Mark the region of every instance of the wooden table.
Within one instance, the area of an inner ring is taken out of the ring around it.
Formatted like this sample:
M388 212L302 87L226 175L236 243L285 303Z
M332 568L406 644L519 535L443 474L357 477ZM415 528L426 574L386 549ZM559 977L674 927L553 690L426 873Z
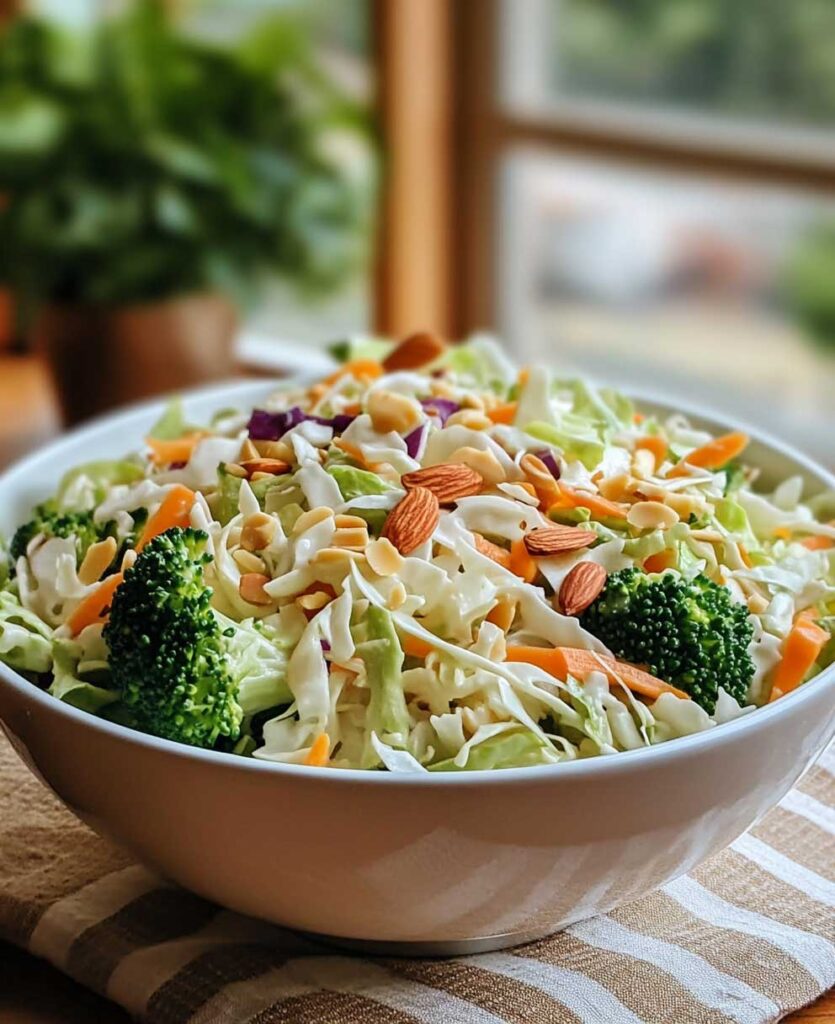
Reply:
M123 1011L73 982L45 963L0 942L0 1024L105 1024L123 1024L130 1019ZM13 457L55 435L60 430L55 399L41 366L33 360L0 356L0 466ZM787 1019L792 1022L815 1022L819 1024L835 1024L835 990L812 1006Z

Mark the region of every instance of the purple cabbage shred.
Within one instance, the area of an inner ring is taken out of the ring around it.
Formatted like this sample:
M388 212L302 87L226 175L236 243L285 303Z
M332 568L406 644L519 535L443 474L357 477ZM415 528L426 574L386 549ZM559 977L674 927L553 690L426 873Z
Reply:
M337 436L346 430L355 417L345 414L340 414L330 418L319 417L304 413L298 406L285 411L273 413L267 410L256 409L252 412L248 425L248 435L253 440L278 440L288 431L307 420L325 426L331 427Z
M453 400L434 397L433 398L421 400L421 404L426 411L431 414L437 416L443 426L448 418L454 413L460 410L461 406Z
M408 455L414 459L419 458L419 453L422 447L426 433L428 429L428 424L424 423L404 437Z
M559 480L561 475L561 471L558 463L552 451L548 449L543 449L533 453L541 460L555 479Z

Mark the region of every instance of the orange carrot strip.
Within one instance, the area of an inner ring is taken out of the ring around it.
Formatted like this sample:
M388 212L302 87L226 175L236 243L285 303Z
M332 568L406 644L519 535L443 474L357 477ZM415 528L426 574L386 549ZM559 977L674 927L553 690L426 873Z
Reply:
M321 767L326 766L329 760L330 741L327 733L321 733L315 739L304 759L304 765Z
M123 580L123 574L119 572L106 577L97 588L84 598L67 619L66 624L74 637L87 626L105 619L115 591Z
M633 423L638 424L642 423L645 419L645 415L639 411L633 412Z
M193 491L181 484L176 484L167 494L154 514L150 517L136 546L136 551L140 552L153 538L174 527L187 527L190 522L190 511L195 499L195 495Z
M519 369L517 377L517 382L519 386L524 386L527 382L529 378L530 374L530 368L526 366Z
M829 632L816 624L811 611L804 611L796 617L795 622L784 643L782 658L774 671L769 701L773 701L797 688L804 680L830 637Z
M589 509L593 516L626 519L627 511L624 506L598 495L575 490L560 482L559 488L564 499L570 507L581 507Z
M668 684L637 667L605 655L599 655L586 650L566 647L544 648L521 646L507 648L506 661L534 664L560 679L565 679L569 674L581 679L593 671L602 671L608 676L610 684L620 679L631 690L643 696L654 699L666 692L670 692L683 699L689 699L687 694Z
M740 557L744 564L749 569L753 567L753 562L746 546L740 543L738 546Z
M656 469L661 465L666 457L668 449L667 442L659 436L655 435L650 435L639 438L635 443L635 448L651 451L655 459L655 465Z
M538 567L534 558L530 555L524 542L524 538L519 538L511 542L510 557L510 571L528 583L532 583L538 574Z
M401 640L404 653L409 656L421 659L425 659L434 649L429 642L421 638L415 637L409 634L404 634Z
M362 452L358 446L339 437L333 440L334 446L340 449L357 462L364 467L368 467L368 464Z
M206 436L205 432L199 431L174 440L163 440L151 437L145 438L145 443L151 450L151 457L153 462L158 465L164 465L176 462L187 462L190 458L197 443Z
M835 545L832 538L820 535L810 535L800 541L801 545L812 551L827 550Z
M660 573L668 569L675 567L676 561L676 554L674 549L665 549L665 550L649 556L644 560L643 565L644 570L649 573Z
M691 452L680 461L669 473L668 477L677 477L687 474L688 467L696 467L714 470L719 469L742 453L749 442L749 438L747 434L740 432L733 432L716 438Z
M331 386L338 382L341 378L347 375L362 376L375 379L383 375L384 369L379 362L369 359L357 359L345 363L321 382L327 386Z
M491 421L496 424L512 424L516 415L517 405L516 401L497 406L491 410L487 410L486 414Z

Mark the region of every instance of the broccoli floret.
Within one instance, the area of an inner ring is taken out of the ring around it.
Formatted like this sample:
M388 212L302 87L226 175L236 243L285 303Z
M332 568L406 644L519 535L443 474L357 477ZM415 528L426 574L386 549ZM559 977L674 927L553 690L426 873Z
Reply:
M113 682L140 730L195 746L212 747L222 738L234 740L240 735L242 719L264 708L289 702L291 695L285 680L286 656L269 630L255 628L251 622L237 623L211 608L212 589L205 584L203 570L212 558L206 551L207 534L197 530L174 528L153 539L143 550L114 595L104 638L109 648Z
M19 527L13 536L9 548L13 567L18 557L25 556L28 545L35 536L42 535L46 537L74 538L76 542L77 558L79 564L90 546L111 533L114 525L110 522L102 525L96 524L91 511L62 511L52 502L46 502L36 507L33 518Z
M745 703L754 668L748 649L753 635L746 606L732 600L729 590L700 574L690 580L670 572L653 576L633 567L610 574L604 590L580 617L580 624L607 645L618 658L646 666L653 674L685 691L710 714L714 712L719 686L740 703Z

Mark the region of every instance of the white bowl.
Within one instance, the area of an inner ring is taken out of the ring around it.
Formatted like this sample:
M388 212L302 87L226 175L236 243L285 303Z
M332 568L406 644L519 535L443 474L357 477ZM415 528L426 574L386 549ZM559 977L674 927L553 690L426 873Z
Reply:
M224 906L288 926L389 951L452 953L497 948L539 936L637 897L692 868L734 840L788 791L835 732L835 667L777 703L716 729L649 749L561 765L443 775L400 775L279 765L189 748L105 722L59 702L0 664L0 720L24 761L79 817L167 877ZM121 455L135 445L160 412L161 403L149 403L95 422L17 464L0 479L0 532L25 519L33 503L51 493L64 469L83 460ZM762 468L766 482L802 473L811 492L835 485L834 477L801 455L750 430L754 440L747 454ZM199 422L216 408L257 404L272 386L251 381L195 392L187 400L188 417ZM739 426L690 412L694 421L718 429Z

